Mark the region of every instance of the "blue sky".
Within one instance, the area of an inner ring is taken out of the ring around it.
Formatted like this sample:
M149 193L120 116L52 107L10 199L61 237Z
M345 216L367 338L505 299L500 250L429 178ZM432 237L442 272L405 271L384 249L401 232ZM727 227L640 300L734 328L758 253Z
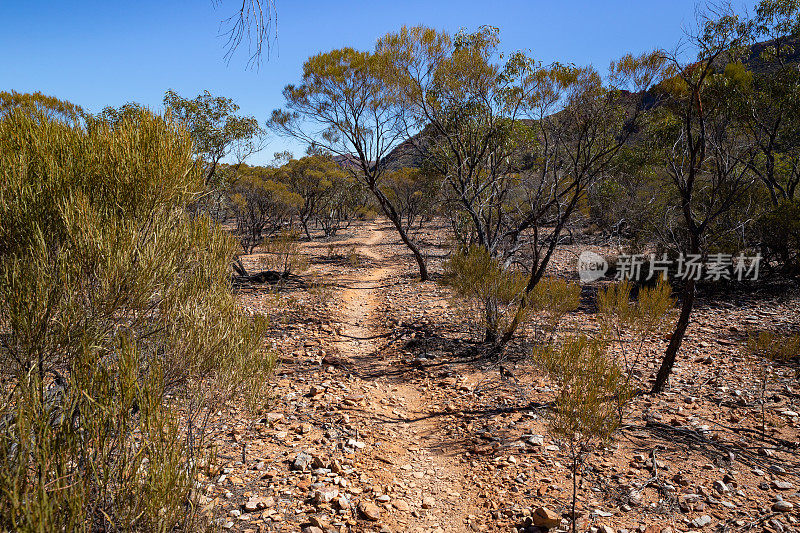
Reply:
M170 88L190 98L205 90L233 98L241 107L242 113L266 120L274 108L283 105L282 87L298 80L304 59L315 53L343 46L370 49L378 37L405 24L423 24L452 31L464 27L472 29L484 24L500 27L503 50L527 50L542 63L557 61L590 64L604 70L610 61L628 51L640 52L657 47L672 47L682 37L682 28L694 20L695 0L673 0L657 2L618 0L555 1L551 0L445 0L413 1L361 0L355 1L277 0L277 42L259 70L246 70L246 50L241 51L228 65L223 59L225 39L219 36L219 21L233 13L237 0L202 0L72 1L0 0L0 46L4 56L0 64L0 90L38 91L75 102L93 111L134 101L159 109L165 91ZM260 164L270 161L274 152L289 148L297 155L304 149L293 141L272 136L267 148L252 161Z

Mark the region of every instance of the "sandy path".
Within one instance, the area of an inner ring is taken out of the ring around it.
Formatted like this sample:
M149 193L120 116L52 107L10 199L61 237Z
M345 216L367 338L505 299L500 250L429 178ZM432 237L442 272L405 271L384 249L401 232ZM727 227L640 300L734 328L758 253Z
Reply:
M397 496L388 507L387 521L396 531L467 531L466 516L476 511L472 501L474 491L465 485L464 469L458 460L443 453L441 427L432 419L428 417L426 392L411 384L389 381L379 378L368 385L375 391L374 400L385 409L381 412L364 413L374 421L373 432L385 438L379 471L372 474L388 485L397 488ZM391 263L394 258L384 256L384 246L394 235L374 225L368 228L370 234L366 239L348 241L357 246L358 254L368 259L370 266L341 281L344 287L339 296L342 303L339 328L345 339L339 347L341 355L352 358L373 358L374 364L382 364L380 352L385 341L380 336L387 317L381 315L382 289L397 272ZM423 507L424 511L413 513L402 512L407 502L413 508Z

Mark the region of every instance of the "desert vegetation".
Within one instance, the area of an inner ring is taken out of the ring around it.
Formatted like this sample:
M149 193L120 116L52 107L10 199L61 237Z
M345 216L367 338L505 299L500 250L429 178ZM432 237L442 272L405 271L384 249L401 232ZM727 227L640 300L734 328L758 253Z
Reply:
M791 0L760 0L751 14L723 5L706 6L675 49L624 54L605 70L563 62L543 64L530 51L506 52L500 29L488 26L451 33L422 25L402 27L379 38L368 51L347 47L316 53L282 93L286 104L267 117L252 117L231 98L205 91L193 98L168 89L158 111L133 102L92 113L77 104L37 92L0 91L0 528L4 531L512 531L795 531L799 528L800 224L800 4ZM232 51L252 32L256 59L273 16L271 3L244 2L227 33ZM269 142L284 138L304 146L304 153L277 152L268 164L256 159Z

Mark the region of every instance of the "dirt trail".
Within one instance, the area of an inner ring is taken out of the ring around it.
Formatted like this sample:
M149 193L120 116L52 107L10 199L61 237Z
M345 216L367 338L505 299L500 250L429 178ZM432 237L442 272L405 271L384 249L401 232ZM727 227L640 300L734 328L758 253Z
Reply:
M443 452L441 429L429 415L425 405L430 404L425 391L411 384L378 378L369 384L375 391L374 399L386 412L364 413L375 421L374 433L385 438L374 475L389 486L395 485L399 496L390 503L396 509L387 520L397 531L468 531L467 516L476 511L473 504L474 491L463 483L465 479L463 468L457 459ZM391 236L387 231L373 225L367 240L353 240L359 255L367 258L370 267L343 281L344 288L339 296L342 302L340 330L344 338L339 348L341 354L351 358L367 359L367 363L382 364L381 353L386 316L382 316L381 304L385 297L381 290L398 271L389 263L394 259L384 255L383 248ZM413 508L423 507L423 512L402 513L407 503ZM418 501L405 501L412 495Z

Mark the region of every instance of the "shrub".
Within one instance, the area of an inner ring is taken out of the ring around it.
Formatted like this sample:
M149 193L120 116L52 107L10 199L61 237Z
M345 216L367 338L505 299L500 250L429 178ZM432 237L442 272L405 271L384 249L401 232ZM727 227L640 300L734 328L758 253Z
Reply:
M204 422L210 411L237 391L246 391L248 402L258 401L273 359L262 351L264 319L251 319L238 307L229 287L229 270L236 243L205 217L189 217L185 208L203 189L192 158L192 142L182 128L140 109L114 124L95 119L82 126L27 109L14 109L0 118L0 365L6 379L0 400L0 529L18 531L147 530L193 529L192 485L201 457Z
M308 265L308 261L300 250L299 235L296 231L284 230L265 241L262 254L259 258L259 262L263 270L275 271L285 276L289 274L301 272L307 269Z
M647 344L655 336L661 335L673 325L675 299L672 297L669 283L660 278L654 286L640 288L636 299L632 301L631 294L634 285L628 280L616 283L598 291L597 298L601 328L601 336L618 349L629 384L634 374L640 369Z
M759 229L761 246L767 263L774 261L778 262L784 272L794 275L800 273L800 201L786 201L760 217L757 225Z
M578 309L581 289L578 284L564 279L551 276L544 276L529 294L527 304L523 310L528 314L536 314L538 323L544 334L543 338L538 339L540 343L549 343L553 341L560 323L565 315Z
M559 346L541 345L534 350L534 358L557 383L557 393L548 417L548 429L551 435L566 447L571 459L570 468L573 474L572 511L572 532L577 530L577 516L576 512L578 485L577 479L583 466L594 448L609 441L620 424L619 413L632 396L623 370L615 359L607 353L607 343L602 337L590 338L585 335L578 335L564 340Z
M534 349L533 358L557 384L557 393L549 414L548 429L552 436L566 446L571 458L570 468L573 475L572 514L572 529L576 532L577 522L576 510L578 486L577 478L594 448L608 442L622 422L626 405L636 393L630 378L640 362L645 341L667 327L674 304L669 285L661 280L653 287L644 287L639 290L637 302L631 300L631 282L624 281L600 290L597 296L600 318L600 330L596 336L572 335L558 341L552 333L545 342L537 344ZM553 280L538 285L542 292L534 302L536 308L549 309L555 318L559 318L577 304L577 293L569 299L569 285L562 281L560 288ZM619 355L613 353L612 348L617 348Z
M761 407L761 428L762 438L766 437L767 414L766 409L766 399L775 365L785 364L792 360L800 358L800 335L782 335L768 330L749 334L746 350L752 355L758 358L752 362L753 374L759 377L757 383ZM800 369L795 373L800 379Z
M523 273L508 270L484 248L479 246L458 249L443 265L444 275L442 282L454 290L455 295L477 305L480 309L486 342L494 342L504 322L511 318L507 316L509 306L520 299L524 292L527 276Z

